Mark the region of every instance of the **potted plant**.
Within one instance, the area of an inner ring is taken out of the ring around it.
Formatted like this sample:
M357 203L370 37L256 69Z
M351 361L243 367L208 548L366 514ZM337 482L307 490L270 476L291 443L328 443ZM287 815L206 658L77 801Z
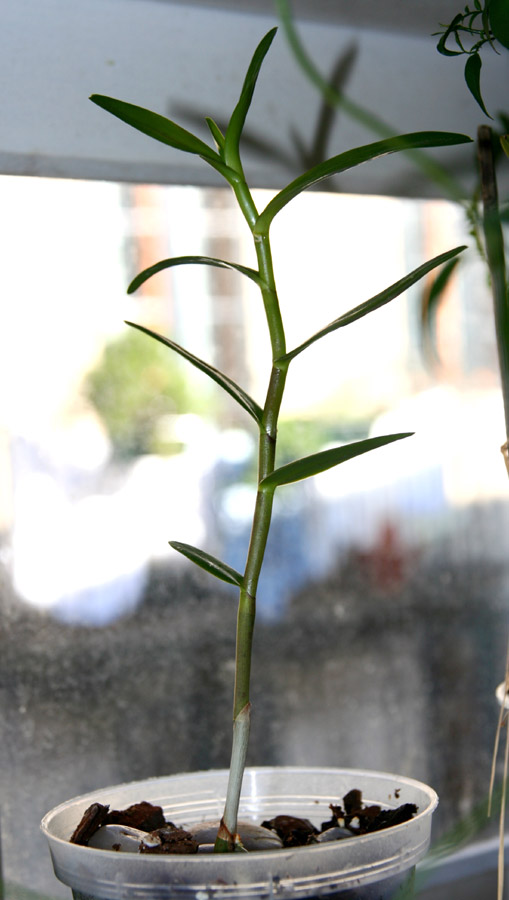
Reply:
M411 896L412 869L427 849L436 794L423 784L393 775L335 769L245 769L250 725L250 670L257 587L268 537L275 490L407 437L408 433L388 434L336 447L278 466L276 459L278 420L290 363L315 342L389 303L431 271L457 256L465 248L457 247L429 260L384 290L329 323L298 346L288 350L272 262L270 229L275 216L303 191L330 176L390 153L469 142L468 136L441 132L422 132L387 138L340 154L312 167L279 191L260 212L245 179L240 154L240 140L260 69L277 30L272 28L255 50L236 106L224 133L211 118L206 119L215 147L165 117L125 102L100 95L92 95L93 102L143 133L181 151L198 155L224 178L233 191L253 239L257 267L250 268L231 261L203 256L186 256L161 260L139 274L127 289L131 293L156 272L178 265L205 265L232 269L257 285L265 313L273 358L265 400L262 406L228 376L168 338L134 322L127 323L186 359L222 387L253 421L259 440L257 493L245 570L240 572L201 549L173 540L170 546L210 574L239 588L231 770L169 777L108 789L66 803L47 814L42 827L48 838L57 877L72 887L76 897L90 896L106 900L143 896L243 897L332 895L351 900ZM94 845L98 837L75 843L68 841L86 808L122 808L144 800L161 807L174 824L188 826L191 834L197 821L213 820L214 852L184 854L137 852L116 843ZM330 816L331 803L335 828L351 836L343 841L327 827L328 838L312 836L310 847L271 849L245 853L248 842L244 820L259 822L282 814L320 822ZM354 836L366 806L383 806L387 828ZM403 805L410 817L402 822L393 812Z

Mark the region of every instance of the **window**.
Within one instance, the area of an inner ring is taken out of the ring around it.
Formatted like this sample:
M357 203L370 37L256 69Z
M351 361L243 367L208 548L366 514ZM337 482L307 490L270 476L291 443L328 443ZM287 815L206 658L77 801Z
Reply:
M137 271L163 257L202 253L252 265L249 236L223 190L1 177L4 325L0 333L1 397L0 452L3 489L0 501L2 640L0 698L3 727L1 781L5 879L53 896L61 892L35 824L46 810L71 796L105 785L169 772L228 766L236 596L169 549L170 538L197 544L242 569L253 497L254 437L249 421L204 375L124 323L125 318L165 334L226 371L260 400L264 395L268 346L255 287L233 271L184 266L160 273L130 296L124 290ZM416 431L414 437L279 493L261 587L254 664L251 763L336 765L397 771L430 782L441 795L435 833L442 834L486 796L497 711L492 692L503 674L506 634L507 486L499 450L504 429L489 297L484 269L470 250L437 313L436 342L431 346L420 325L421 284L376 313L312 347L292 364L280 431L280 462L376 432ZM459 210L445 203L311 193L298 199L274 224L275 259L290 347L430 258L466 240Z

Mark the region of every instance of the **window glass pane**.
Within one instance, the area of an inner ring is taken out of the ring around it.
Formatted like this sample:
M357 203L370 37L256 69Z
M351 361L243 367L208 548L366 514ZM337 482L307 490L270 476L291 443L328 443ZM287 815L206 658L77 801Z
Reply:
M0 560L2 623L0 698L3 732L0 773L5 879L54 896L68 896L54 879L37 822L52 805L96 787L172 772L229 765L236 591L211 579L167 547L170 539L196 544L242 570L254 495L256 435L249 416L203 374L123 321L127 319L158 331L224 371L263 404L271 356L256 286L236 272L202 266L168 268L128 297L125 287L139 270L167 256L202 254L254 265L248 230L226 191L2 177L0 181L3 309L0 337ZM423 333L420 318L421 286L309 348L292 363L280 429L279 464L345 441L380 433L415 431L416 436L279 492L259 594L259 618L255 643L251 763L333 765L399 772L429 782L441 795L435 834L441 835L486 796L497 712L493 694L505 666L508 559L507 483L500 451L504 429L489 292L484 267L470 250L437 313L434 344ZM308 193L279 214L273 225L274 257L289 348L430 258L465 241L466 227L458 208L446 203ZM264 206L271 194L259 190L255 201Z

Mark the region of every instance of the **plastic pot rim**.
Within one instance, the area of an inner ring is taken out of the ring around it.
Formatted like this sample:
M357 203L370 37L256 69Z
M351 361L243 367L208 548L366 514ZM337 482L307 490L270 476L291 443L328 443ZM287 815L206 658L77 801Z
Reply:
M280 812L313 818L314 810L321 820L329 802L342 802L344 789L360 788L365 803L394 808L417 796L418 813L408 821L370 834L303 847L249 853L178 855L151 855L103 850L70 844L68 837L83 811L93 802L108 803L116 808L144 799L162 805L166 816L180 825L210 817L203 810L202 802L212 804L223 799L228 769L211 770L158 777L100 789L74 798L52 809L42 820L41 827L49 842L55 873L59 879L81 893L96 898L167 898L177 896L198 898L202 896L251 898L271 896L276 884L282 898L304 897L341 891L397 877L413 868L428 850L432 813L439 801L435 791L422 783L407 777L369 770L293 766L289 767L247 767L245 774L239 817L246 819L270 818ZM174 810L180 798L184 803L181 809ZM192 792L185 792L192 781Z
M307 773L330 773L331 777L339 773L347 773L353 780L368 776L379 777L428 791L429 803L424 810L419 809L417 813L410 821L415 822L433 812L438 804L438 796L432 788L412 778L382 771L359 769L344 769L332 767L268 766L255 767L246 767L245 774L269 774L288 773L301 775ZM137 790L145 786L155 785L170 779L202 777L213 775L220 777L227 777L229 769L211 769L192 772L177 773L167 776L156 776L146 779L127 782L78 795L56 806L43 817L40 827L46 837L68 845L69 841L52 834L50 828L52 820L70 804L101 802L102 796L120 788L136 787ZM355 836L355 842L370 843L385 830L395 833L404 829L408 822L400 824L368 834ZM299 851L311 849L337 849L337 842L327 842L323 844L297 848ZM281 854L282 850L256 851L257 860L266 857L273 858L274 853ZM99 853L101 857L106 853L117 856L116 851L100 850L84 846L83 851ZM185 858L191 863L203 861L204 855L190 855ZM125 851L121 854L139 858L139 853ZM377 802L382 806L388 801L370 798L370 802ZM71 845L77 848L81 845Z

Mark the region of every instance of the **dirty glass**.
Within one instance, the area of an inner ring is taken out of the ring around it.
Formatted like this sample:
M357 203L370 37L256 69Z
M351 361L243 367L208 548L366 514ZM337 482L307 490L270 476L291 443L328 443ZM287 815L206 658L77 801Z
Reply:
M1 582L0 770L3 859L5 881L51 896L68 896L53 876L38 821L55 804L98 787L155 775L229 765L236 591L211 579L171 550L169 539L195 544L242 569L254 493L255 437L249 418L201 374L123 323L127 318L166 334L228 373L262 402L270 353L256 289L234 272L194 266L161 273L130 297L124 289L137 271L163 257L199 253L253 265L250 239L225 190L1 178L2 314L0 337L0 576ZM280 463L349 440L392 431L415 431L415 436L279 493L261 585L253 671L253 723L249 762L258 765L305 764L379 769L415 777L432 785L441 794L434 835L441 836L486 799L497 712L493 690L504 674L507 635L508 537L507 478L499 449L504 430L489 293L484 266L470 249L427 330L421 322L422 284L366 319L325 339L292 364L280 430ZM460 211L448 203L312 193L299 199L274 222L275 263L290 347L432 256L470 239Z

